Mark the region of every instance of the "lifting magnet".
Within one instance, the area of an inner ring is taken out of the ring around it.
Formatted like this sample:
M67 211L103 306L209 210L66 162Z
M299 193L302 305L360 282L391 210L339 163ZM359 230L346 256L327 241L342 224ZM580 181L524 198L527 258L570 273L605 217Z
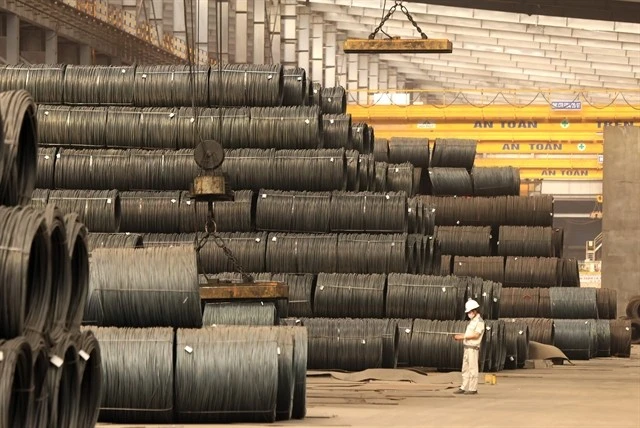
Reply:
M421 54L452 53L453 48L452 42L446 39L407 39L393 38L391 39L349 39L344 42L343 49L345 53L368 53L372 54L393 53L416 53Z

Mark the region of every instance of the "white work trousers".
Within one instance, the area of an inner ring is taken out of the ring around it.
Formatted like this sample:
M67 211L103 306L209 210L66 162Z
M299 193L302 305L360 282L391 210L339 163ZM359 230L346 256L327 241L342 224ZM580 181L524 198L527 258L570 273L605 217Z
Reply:
M479 354L479 350L465 347L464 352L462 368L462 384L460 388L465 391L477 391L479 371L478 366Z

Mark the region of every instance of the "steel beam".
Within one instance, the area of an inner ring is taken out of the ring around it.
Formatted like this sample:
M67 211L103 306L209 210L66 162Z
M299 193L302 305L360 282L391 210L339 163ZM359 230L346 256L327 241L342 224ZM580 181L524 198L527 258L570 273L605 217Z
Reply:
M309 8L303 5L298 5L297 8L297 63L299 67L304 68L308 73L310 69L311 51L311 17Z
M8 64L18 64L20 61L20 18L16 15L10 13L6 15L6 59Z
M265 18L266 12L266 7L265 0L253 0L253 64L262 64L266 63L266 59L265 52L267 48L265 35L266 33L266 22Z
M343 49L346 54L355 53L367 53L371 54L392 53L425 54L451 53L453 49L452 41L444 39L349 39L344 42Z

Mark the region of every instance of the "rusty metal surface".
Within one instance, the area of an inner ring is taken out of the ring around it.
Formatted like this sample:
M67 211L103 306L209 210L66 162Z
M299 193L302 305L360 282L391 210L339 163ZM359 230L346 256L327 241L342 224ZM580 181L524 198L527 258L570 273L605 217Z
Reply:
M287 285L281 282L238 283L210 282L208 285L200 286L200 295L202 300L230 300L253 299L260 299L264 300L275 299L287 299L289 295L289 290Z
M212 196L227 196L225 176L219 175L204 175L202 176L198 176L194 178L193 187L191 194L193 198L197 200Z
M343 49L345 53L438 53L451 53L453 48L452 42L446 39L403 39L395 38L393 39L349 39L344 42Z

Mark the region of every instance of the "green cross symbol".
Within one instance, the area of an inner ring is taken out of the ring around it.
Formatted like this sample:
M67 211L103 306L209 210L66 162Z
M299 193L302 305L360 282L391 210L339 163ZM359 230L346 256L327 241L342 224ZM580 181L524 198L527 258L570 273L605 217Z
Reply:
M570 126L570 122L566 119L561 122L561 127L564 129L568 128Z
M578 143L578 147L577 145L578 150L583 151L586 149L586 145L584 143L580 143L579 145Z

